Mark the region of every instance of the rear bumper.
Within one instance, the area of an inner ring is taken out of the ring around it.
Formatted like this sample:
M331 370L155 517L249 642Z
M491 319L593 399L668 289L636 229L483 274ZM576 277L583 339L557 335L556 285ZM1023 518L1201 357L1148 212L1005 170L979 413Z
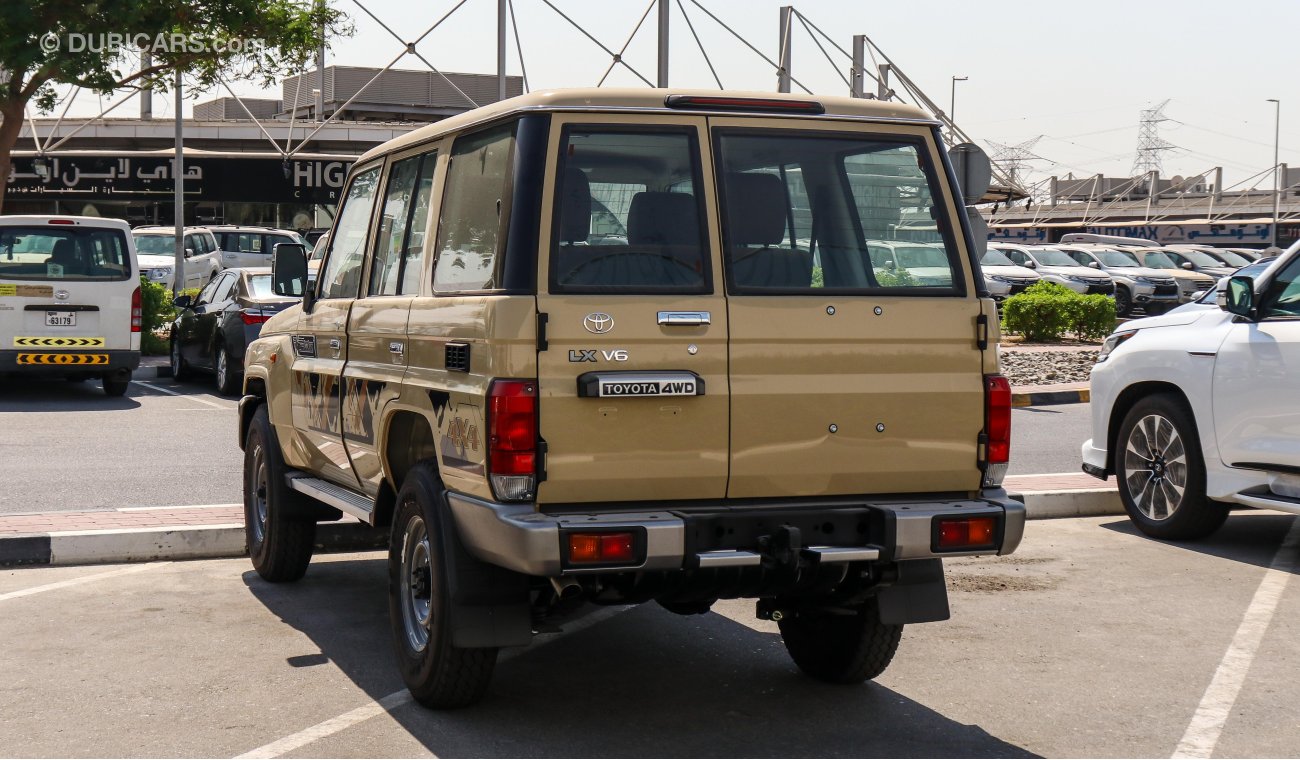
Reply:
M561 514L538 513L531 503L503 504L455 493L447 493L452 514L463 543L480 560L525 574L548 577L583 574L652 571L693 571L701 568L758 566L768 560L764 536L792 524L803 538L798 553L811 562L894 561L1013 553L1022 538L1025 516L1023 505L1008 498L1004 490L986 490L980 499L924 500L855 503L765 505L750 507L692 507L638 512L588 512ZM590 532L632 530L643 537L644 561L630 566L565 567L561 549L569 531ZM976 551L934 552L935 520L940 517L975 517L995 516L999 525L995 547ZM818 526L857 526L857 531L837 530L818 533ZM731 543L717 543L714 535L742 536Z
M96 350L74 351L35 348L22 350L0 350L0 373L23 373L53 375L68 374L101 374L139 369L141 352L133 350Z

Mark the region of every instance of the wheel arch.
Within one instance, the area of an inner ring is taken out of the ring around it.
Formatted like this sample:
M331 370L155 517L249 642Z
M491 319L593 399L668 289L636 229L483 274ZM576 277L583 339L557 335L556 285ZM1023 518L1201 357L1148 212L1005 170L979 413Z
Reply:
M241 450L244 448L251 422L258 408L266 403L266 381L264 377L253 375L246 375L244 379L244 396L239 403L239 443Z
M1182 404L1190 413L1192 424L1196 427L1194 439L1200 444L1199 429L1195 409L1185 393L1178 385L1164 381L1146 381L1127 386L1117 397L1111 408L1107 428L1107 472L1115 473L1115 459L1118 442L1119 429L1125 417L1133 407L1143 399L1154 395L1163 394L1172 396Z
M397 409L389 415L384 426L382 461L384 475L376 501L375 525L386 524L391 518L396 496L407 474L418 462L428 461L437 469L437 447L432 425L422 413L408 409Z

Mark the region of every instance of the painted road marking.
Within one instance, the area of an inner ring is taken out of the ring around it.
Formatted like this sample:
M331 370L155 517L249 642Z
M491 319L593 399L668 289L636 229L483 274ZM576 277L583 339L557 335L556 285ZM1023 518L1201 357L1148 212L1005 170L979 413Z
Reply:
M185 398L192 401L220 409L227 410L231 410L237 407L220 404L188 394L182 393L163 387L139 380L131 380L136 384L170 395Z
M122 512L137 512L156 511L179 510L202 509L214 509L244 507L243 503L230 503L228 504L209 504L193 505L159 506L123 507L115 508L115 511Z
M326 738L372 718L388 713L413 701L409 691L402 689L343 714L238 756L234 760L267 760L280 757L318 740ZM529 648L513 649L499 657L498 662L504 662L534 650L551 642L579 632L633 608L630 606L618 606L601 608L567 625L561 633L538 636Z
M1210 758L1225 726L1259 647L1280 601L1288 581L1300 566L1296 556L1300 553L1300 519L1294 519L1291 528L1277 551L1256 592L1183 737L1173 754L1172 758Z
M41 593L106 579L119 576L141 572L170 563L166 562L152 562L140 565L135 565L110 571L57 582L22 590L0 594L0 602Z

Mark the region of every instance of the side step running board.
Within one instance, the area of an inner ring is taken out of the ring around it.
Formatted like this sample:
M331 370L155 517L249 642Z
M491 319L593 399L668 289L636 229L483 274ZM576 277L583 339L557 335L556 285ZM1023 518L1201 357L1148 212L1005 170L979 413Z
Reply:
M1237 502L1247 506L1263 509L1270 509L1300 515L1300 499L1296 499L1271 493L1237 493L1233 497Z
M803 557L823 564L846 563L861 561L873 561L879 559L880 549L876 547L863 546L859 547L839 547L817 546L803 548L801 552ZM754 552L739 550L720 550L699 553L697 556L699 568L759 566L762 561L762 556Z
M301 471L291 471L285 474L286 481L290 488L353 516L370 525L374 526L374 515L373 502L364 496L330 482L313 477Z

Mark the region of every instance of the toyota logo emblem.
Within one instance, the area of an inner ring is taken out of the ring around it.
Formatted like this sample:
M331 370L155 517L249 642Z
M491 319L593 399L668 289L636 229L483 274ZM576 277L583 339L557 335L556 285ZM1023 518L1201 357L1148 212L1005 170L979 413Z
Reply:
M604 334L611 331L614 324L614 320L609 314L597 312L587 315L584 319L583 324L586 330L594 334Z
M70 296L69 291L61 289L54 293L56 299L61 300L68 300Z

